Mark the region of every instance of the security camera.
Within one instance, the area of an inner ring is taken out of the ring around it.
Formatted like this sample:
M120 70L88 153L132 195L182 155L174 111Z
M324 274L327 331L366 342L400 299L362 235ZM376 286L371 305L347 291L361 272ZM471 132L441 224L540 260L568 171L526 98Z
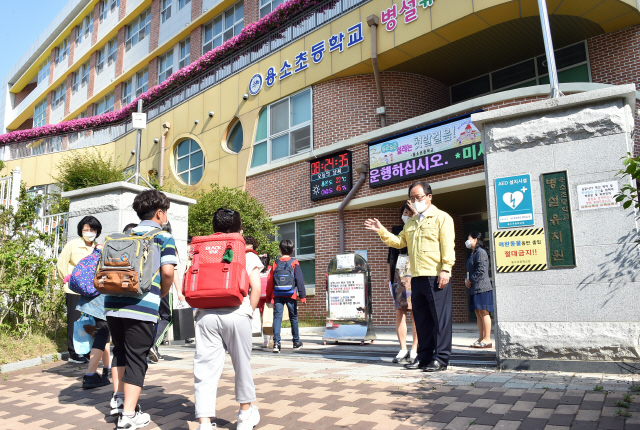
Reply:
M209 111L208 114L209 117L213 117L214 115L214 111Z
M196 126L199 122L200 121L196 119L194 122L194 123Z
M135 155L135 150L131 150L131 154L134 155Z
M153 140L156 145L159 141L159 139L158 138L154 138L154 140Z
M242 98L244 99L242 100L246 100L244 101L248 100L249 96L246 92L245 94L243 94Z
M165 129L169 129L170 127L170 123L168 122L166 122L162 124L162 127Z

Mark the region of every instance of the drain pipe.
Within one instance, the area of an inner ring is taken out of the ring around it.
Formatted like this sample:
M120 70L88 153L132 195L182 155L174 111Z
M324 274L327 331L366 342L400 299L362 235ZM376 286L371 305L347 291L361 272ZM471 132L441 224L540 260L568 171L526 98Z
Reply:
M164 178L164 165L165 143L165 139L170 129L170 123L168 122L162 123L163 131L161 138L160 161L159 184L161 186L163 186Z
M362 185L365 181L367 176L368 168L368 164L364 163L355 166L355 170L360 175L358 180L352 189L341 203L338 208L339 220L339 233L340 249L340 253L344 253L345 249L345 240L344 217L344 209L353 198Z
M377 56L377 30L379 23L379 18L375 15L370 15L367 19L367 23L371 29L371 60L377 89L379 106L376 110L376 112L380 117L381 127L386 127L386 110L382 88Z

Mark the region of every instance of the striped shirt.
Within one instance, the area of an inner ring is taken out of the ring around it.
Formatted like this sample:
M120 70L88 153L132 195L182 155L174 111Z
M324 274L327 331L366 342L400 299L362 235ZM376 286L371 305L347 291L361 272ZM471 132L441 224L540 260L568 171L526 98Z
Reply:
M105 296L105 315L113 317L127 318L144 321L158 322L158 311L160 303L161 285L161 280L160 267L169 264L176 266L178 263L174 238L168 232L163 232L155 236L154 243L160 255L159 266L152 269L158 272L154 278L152 284L150 291L140 297L122 296ZM141 222L136 228L132 229L132 233L141 235L154 229L161 228L156 222L146 220Z

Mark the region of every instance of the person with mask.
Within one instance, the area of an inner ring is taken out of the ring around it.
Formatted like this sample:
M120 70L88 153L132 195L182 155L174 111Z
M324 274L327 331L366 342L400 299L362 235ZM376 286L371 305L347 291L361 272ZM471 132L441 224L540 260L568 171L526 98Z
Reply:
M443 371L447 369L452 346L452 294L450 282L450 274L455 261L454 243L455 237L454 223L450 215L440 210L432 204L433 195L430 185L424 181L418 181L409 186L409 197L417 215L408 220L401 232L397 236L391 233L376 219L366 219L365 228L378 233L381 239L386 245L396 248L408 248L411 273L412 309L418 336L418 354L414 362L404 366L409 369L421 369L427 372Z
M470 346L477 348L491 348L491 321L490 312L494 312L493 288L488 274L489 268L489 259L487 253L484 248L483 238L481 233L473 230L469 235L465 244L472 252L467 261L467 267L468 277L465 281L465 284L469 290L469 310L476 313L479 335L479 339Z
M101 224L94 216L86 216L77 224L77 231L79 238L69 241L64 247L58 258L57 265L57 273L60 279L64 280L67 276L71 274L78 262L92 253L97 244L95 240L100 234L102 230ZM88 357L76 354L73 343L74 323L81 317L81 312L76 309L80 296L69 289L66 282L63 288L66 296L67 316L67 345L69 353L69 362L82 364L90 362Z
M390 287L394 298L394 304L396 312L396 330L401 349L393 360L393 363L399 363L405 360L412 363L417 356L418 343L417 332L415 326L415 319L412 320L412 331L413 339L411 351L407 350L406 340L407 334L407 328L406 319L408 311L412 309L411 296L411 283L410 264L408 260L408 251L406 247L400 250L389 246L387 261L387 269L389 276L387 283ZM400 213L402 225L393 227L391 231L394 235L399 235L408 220L415 215L414 209L411 205L410 201L406 201L401 208Z

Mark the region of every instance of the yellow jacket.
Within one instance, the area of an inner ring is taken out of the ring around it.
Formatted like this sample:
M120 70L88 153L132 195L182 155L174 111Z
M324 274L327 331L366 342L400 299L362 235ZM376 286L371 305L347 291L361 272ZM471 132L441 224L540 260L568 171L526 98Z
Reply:
M57 265L57 274L62 281L67 275L71 274L73 270L80 260L92 253L96 242L91 246L87 246L82 237L67 242L58 258ZM77 294L69 289L66 282L63 287L65 293L73 294Z
M451 216L432 205L420 223L418 214L409 219L397 237L383 227L378 232L382 241L388 246L400 249L408 247L411 272L413 277L424 276L438 276L440 271L444 270L450 273L455 262L454 242L455 238L454 224Z

